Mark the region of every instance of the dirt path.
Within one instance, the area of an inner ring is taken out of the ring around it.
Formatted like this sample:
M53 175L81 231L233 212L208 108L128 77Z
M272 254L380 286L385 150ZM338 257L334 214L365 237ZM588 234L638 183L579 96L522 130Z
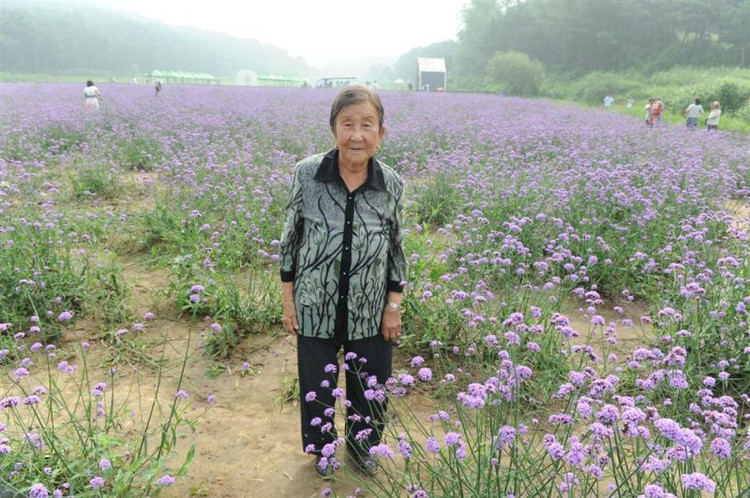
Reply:
M185 477L178 479L175 485L163 491L162 496L173 497L201 496L210 497L318 497L323 489L330 487L340 496L352 494L362 476L342 467L334 481L322 481L314 475L312 457L302 454L298 405L284 400L296 377L296 346L292 337L260 335L246 337L233 351L231 360L216 362L205 356L199 346L201 332L207 328L208 323L192 323L176 316L169 306L159 299L160 291L167 288L169 280L165 271L149 270L139 260L127 260L124 264L124 274L131 288L130 305L137 313L153 310L157 318L148 325L150 338L143 338L151 350L168 337L166 377L175 384L186 349L188 354L182 388L189 393L192 406L187 415L200 417L192 432L183 427L176 454L170 461L173 468L179 467L191 446L195 445L195 457ZM209 407L206 399L211 394L216 400Z
M212 393L216 400L212 407L201 418L194 433L183 438L180 443L183 455L193 443L196 449L195 460L189 469L187 477L179 481L165 496L256 497L286 496L291 497L320 496L320 492L330 485L316 478L312 468L312 458L302 454L299 430L298 406L283 402L288 381L296 376L296 353L293 341L286 337L270 338L253 336L244 341L234 356L243 358L252 365L244 375L241 364L231 366L218 376L210 377L205 374L212 366L196 352L192 355L186 370L187 391L202 398ZM340 493L351 493L357 483L349 478L347 482L337 483L333 486Z

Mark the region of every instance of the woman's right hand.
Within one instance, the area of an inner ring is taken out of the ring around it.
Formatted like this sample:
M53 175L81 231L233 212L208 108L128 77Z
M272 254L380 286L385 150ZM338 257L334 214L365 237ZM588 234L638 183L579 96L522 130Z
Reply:
M298 334L297 332L299 327L298 325L296 313L296 307L294 299L284 299L282 305L283 307L282 322L285 329L290 335L297 336Z

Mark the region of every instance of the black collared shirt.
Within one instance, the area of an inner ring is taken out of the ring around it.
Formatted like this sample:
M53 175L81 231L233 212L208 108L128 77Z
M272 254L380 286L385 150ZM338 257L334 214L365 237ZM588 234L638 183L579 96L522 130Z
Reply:
M406 266L402 243L402 206L403 182L394 170L373 158L369 160L367 181L353 192L349 192L338 171L338 150L309 157L296 165L280 246L281 278L283 282L294 282L294 293L300 334L308 337L331 338L337 335L354 340L378 335L388 291L401 292Z

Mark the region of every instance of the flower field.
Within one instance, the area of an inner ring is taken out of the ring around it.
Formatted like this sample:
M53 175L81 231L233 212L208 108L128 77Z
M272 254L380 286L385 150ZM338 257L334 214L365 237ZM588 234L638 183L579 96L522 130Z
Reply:
M343 463L334 482L315 487L314 494L349 496L573 496L741 496L750 492L750 243L750 136L665 125L651 129L631 116L500 96L383 91L387 130L379 158L399 171L406 182L405 247L409 266L401 337L392 379L371 381L372 402L388 400L391 417L383 444L372 449L382 465L378 477L370 480L349 470L340 447L328 450ZM185 384L197 356L209 360L215 385L254 373L244 357L248 341L280 333L281 297L276 261L283 214L295 161L334 146L327 124L333 93L325 90L169 86L156 98L148 85L102 85L103 102L99 112L84 112L79 85L21 84L0 86L0 447L0 496L186 496L256 496L216 488L176 490L201 462L200 449L180 447L181 435L199 427L217 399ZM166 318L200 334L179 344L162 330ZM291 384L288 401L308 402ZM142 284L146 274L160 276L161 286ZM275 490L291 497L282 479ZM298 450L283 458L308 459ZM287 429L297 438L298 424Z

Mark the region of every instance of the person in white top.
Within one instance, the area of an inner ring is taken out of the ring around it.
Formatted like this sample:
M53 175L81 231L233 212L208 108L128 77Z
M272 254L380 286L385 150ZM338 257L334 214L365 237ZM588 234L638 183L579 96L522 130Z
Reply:
M701 104L700 99L696 98L694 104L692 104L686 108L685 113L687 117L687 129L693 129L697 128L698 118L705 112Z
M721 113L720 105L718 101L714 101L711 105L711 110L708 117L706 122L708 131L715 130L719 130L719 121Z
M100 101L101 97L101 93L91 80L88 80L85 87L84 92L84 108L90 110L95 110L99 108Z

